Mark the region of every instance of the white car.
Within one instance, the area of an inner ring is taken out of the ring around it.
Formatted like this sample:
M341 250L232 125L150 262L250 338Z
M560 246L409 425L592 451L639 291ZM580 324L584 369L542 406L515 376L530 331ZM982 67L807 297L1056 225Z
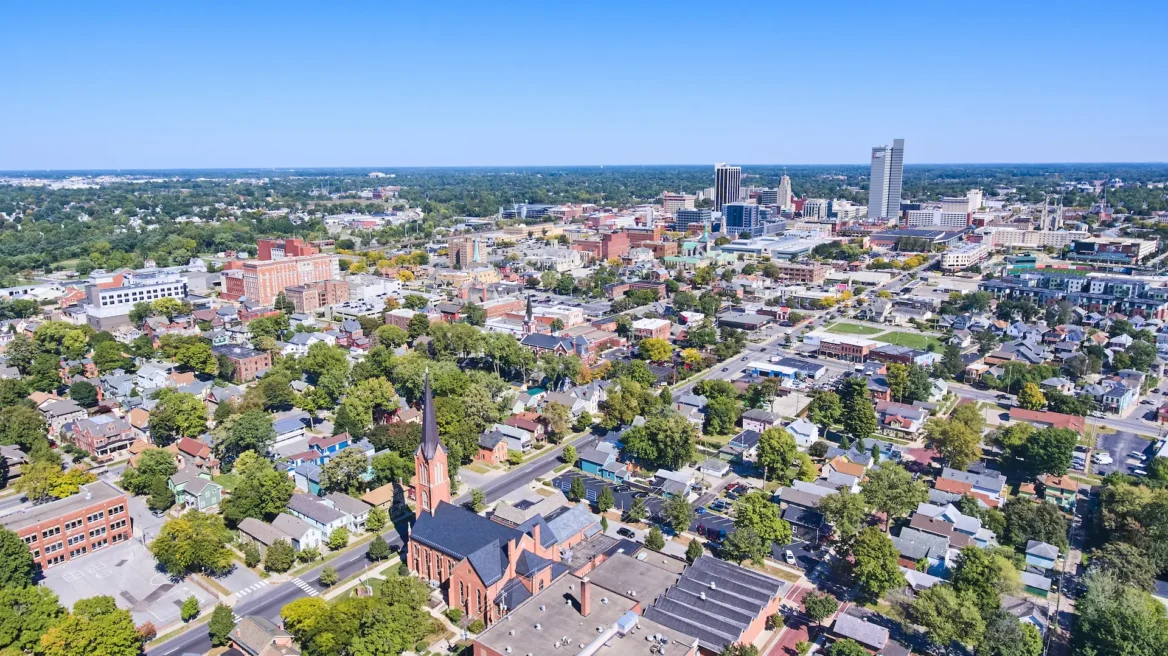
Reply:
M1104 452L1100 452L1095 454L1092 459L1095 464L1100 465L1108 465L1113 463L1114 461L1112 457L1109 453Z
M791 565L795 565L797 561L792 551L790 550L785 550L784 558L787 564Z

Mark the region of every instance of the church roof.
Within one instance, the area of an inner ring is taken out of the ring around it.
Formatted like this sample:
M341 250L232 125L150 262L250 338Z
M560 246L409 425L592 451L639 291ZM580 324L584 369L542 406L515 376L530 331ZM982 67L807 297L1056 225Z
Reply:
M440 440L436 420L434 405L432 400L429 376L427 370L424 383L423 413L421 449L424 458L428 461L432 460L439 449L446 451Z

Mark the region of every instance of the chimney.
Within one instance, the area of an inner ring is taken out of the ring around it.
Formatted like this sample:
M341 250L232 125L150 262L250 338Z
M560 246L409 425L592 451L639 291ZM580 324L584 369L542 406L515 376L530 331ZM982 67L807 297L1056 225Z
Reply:
M506 553L508 561L507 570L509 576L514 576L516 566L520 553L516 540L513 538L507 542L507 551Z
M540 539L541 535L541 529L540 524L537 523L532 526L532 536L534 544L532 551L537 554L542 548L542 544Z
M580 589L580 609L581 615L586 617L590 614L591 588L590 578L585 577L581 580Z

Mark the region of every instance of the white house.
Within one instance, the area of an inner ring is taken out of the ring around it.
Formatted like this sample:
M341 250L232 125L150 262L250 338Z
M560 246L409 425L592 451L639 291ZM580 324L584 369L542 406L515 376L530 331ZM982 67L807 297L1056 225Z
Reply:
M813 423L804 418L799 418L786 427L787 432L793 437L797 445L802 448L808 448L819 439L819 428Z

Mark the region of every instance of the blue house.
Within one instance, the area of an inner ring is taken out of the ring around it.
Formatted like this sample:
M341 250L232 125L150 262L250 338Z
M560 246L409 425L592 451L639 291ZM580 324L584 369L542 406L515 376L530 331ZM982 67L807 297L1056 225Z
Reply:
M586 473L611 481L626 481L630 474L627 465L617 462L617 452L614 446L606 442L599 442L594 446L582 448L578 455L580 469Z
M315 464L309 463L305 463L296 467L293 471L293 476L296 488L304 491L311 495L319 496L321 489L321 467Z
M1047 543L1035 540L1029 540L1026 549L1025 561L1028 564L1046 571L1054 570L1060 553L1058 547Z

